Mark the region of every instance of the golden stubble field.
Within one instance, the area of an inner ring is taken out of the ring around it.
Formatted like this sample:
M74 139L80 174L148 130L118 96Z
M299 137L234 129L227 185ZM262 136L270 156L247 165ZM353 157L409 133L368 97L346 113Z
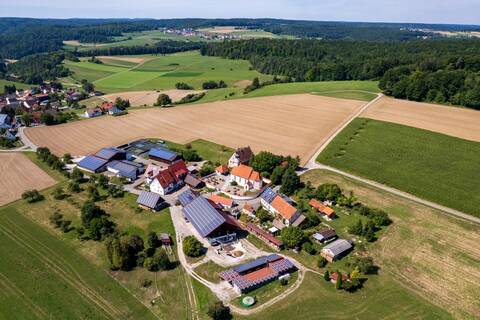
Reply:
M184 90L170 89L172 90L152 91L140 91L124 92L109 94L102 96L98 97L99 100L104 101L113 102L118 97L119 97L125 100L129 100L132 106L152 106L156 103L157 99L160 94L166 94L170 97L173 102L177 102L186 96L190 94L196 94L202 92L201 90Z
M362 113L361 117L396 123L436 132L464 139L480 142L480 111L454 107L400 100L387 97L383 97L364 112Z
M59 155L69 152L74 155L82 155L95 152L102 147L120 145L141 138L159 138L179 143L186 143L196 139L203 139L234 148L249 145L256 152L265 150L284 155L300 156L305 163L314 152L347 119L361 108L365 102L303 94L295 95L243 99L171 108L156 108L132 111L127 115L119 117L104 116L94 119L70 123L63 125L34 128L29 128L25 132L29 139L38 146L46 146Z
M55 180L38 167L25 156L20 153L0 153L0 206L20 198L22 193L27 190L35 189L40 190L55 184Z
M373 207L382 209L389 213L394 223L386 228L386 232L368 249L369 254L380 267L380 276L391 277L397 280L398 285L402 285L418 293L433 303L450 312L457 319L480 319L480 245L480 227L472 223L448 216L430 208L379 190L375 188L323 170L313 170L302 175L302 181L310 181L315 186L324 183L336 183L346 191L353 190L361 202Z

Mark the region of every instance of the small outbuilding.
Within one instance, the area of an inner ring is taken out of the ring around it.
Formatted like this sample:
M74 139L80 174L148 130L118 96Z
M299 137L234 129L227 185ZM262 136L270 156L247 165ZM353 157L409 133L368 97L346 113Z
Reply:
M170 235L166 233L160 233L159 238L159 242L160 240L161 245L167 246L171 246L172 245L172 241Z
M327 261L332 262L341 258L347 254L353 247L351 243L348 241L344 239L339 239L327 245L321 250L321 254Z
M337 235L334 229L324 229L320 231L315 233L313 236L314 239L321 243L325 243L333 240L337 238Z
M146 191L142 191L137 199L137 203L140 207L145 209L147 210L158 211L165 207L166 205L165 201L164 200L159 194Z
M192 188L197 189L201 188L204 186L204 182L195 176L196 175L189 174L188 173L184 180L185 184L186 184Z

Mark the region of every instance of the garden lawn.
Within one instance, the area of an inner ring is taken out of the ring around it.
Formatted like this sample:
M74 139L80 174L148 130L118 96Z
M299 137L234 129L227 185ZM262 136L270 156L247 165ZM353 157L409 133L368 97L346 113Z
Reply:
M480 217L480 166L478 160L480 153L480 143L465 140L441 134L406 126L368 119L358 118L339 134L319 156L317 161L393 187L425 199Z
M191 142L190 144L193 150L195 150L202 159L212 162L214 164L227 164L228 160L235 151L231 148L214 143L206 140L199 139ZM166 141L167 146L171 148L178 149L186 149L185 145L177 144L172 142Z

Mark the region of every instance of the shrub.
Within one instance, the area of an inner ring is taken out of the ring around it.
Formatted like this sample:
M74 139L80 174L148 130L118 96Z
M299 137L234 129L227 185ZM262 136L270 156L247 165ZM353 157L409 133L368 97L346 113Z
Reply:
M43 195L39 193L39 191L34 189L34 190L25 191L22 195L22 199L28 200L27 201L28 203L32 203L40 201L44 199L44 197Z
M326 266L328 262L323 256L319 256L319 257L317 261L317 266L320 268L322 268Z
M157 103L156 101L155 106L167 106L171 104L172 102L171 98L168 95L164 94L160 94L157 99Z
M283 286L286 286L288 283L288 279L284 277L285 278L281 278L280 280L280 284Z
M212 305L208 308L207 313L208 316L214 320L227 320L232 318L229 308L224 305L221 301L217 301Z
M58 186L60 187L56 187L53 192L53 197L57 200L61 200L65 198L66 196L62 187Z
M201 99L205 96L205 93L203 92L196 94L192 93L187 95L179 100L180 101L175 102L175 104L181 104L192 103Z
M303 250L309 254L311 255L315 255L317 252L315 248L314 247L311 242L304 242L302 246L302 250Z
M203 253L203 246L201 242L193 236L189 236L185 237L183 241L183 250L185 254L186 255L190 257L197 257L202 255Z
M297 247L301 244L305 237L304 233L303 232L300 228L294 226L290 226L285 228L281 230L281 238L283 242L287 248L293 248Z
M152 271L153 272L166 270L170 269L171 265L171 263L165 251L159 251L152 257L145 258L143 265L148 271Z
M191 90L194 88L186 83L182 82L179 82L175 84L176 89L183 90Z

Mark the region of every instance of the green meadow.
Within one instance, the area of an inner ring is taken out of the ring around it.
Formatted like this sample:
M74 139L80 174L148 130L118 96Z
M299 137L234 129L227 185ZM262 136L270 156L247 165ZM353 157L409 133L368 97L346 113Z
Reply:
M478 160L480 153L480 143L466 140L411 127L380 121L358 118L337 136L319 156L318 161L336 168L382 183L423 198L480 217L480 168Z

